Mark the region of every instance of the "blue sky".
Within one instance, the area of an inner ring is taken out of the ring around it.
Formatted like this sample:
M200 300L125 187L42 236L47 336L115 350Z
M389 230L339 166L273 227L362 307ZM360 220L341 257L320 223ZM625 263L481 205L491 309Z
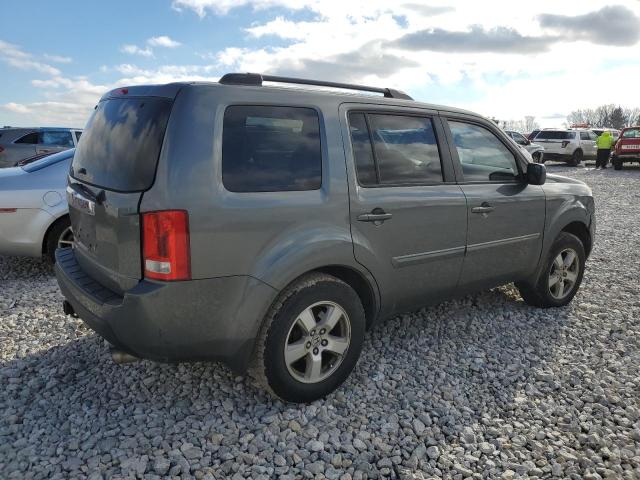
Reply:
M454 0L447 2L356 0L182 0L83 2L72 0L50 1L4 0L0 50L0 124L82 126L102 92L119 85L194 79L214 81L228 71L256 71L391 86L407 91L419 100L463 107L506 120L532 115L544 126L557 126L572 109L592 107L602 103L617 103L631 107L640 106L637 79L640 68L640 1L623 0L606 3L595 0L516 2Z

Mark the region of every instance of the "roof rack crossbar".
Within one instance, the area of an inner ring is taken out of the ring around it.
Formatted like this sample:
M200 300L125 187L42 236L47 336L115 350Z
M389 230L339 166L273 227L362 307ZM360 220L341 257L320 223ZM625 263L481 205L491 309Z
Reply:
M229 73L220 78L219 83L223 84L234 85L261 86L264 81L270 82L309 85L363 91L377 93L382 93L384 97L400 99L413 100L413 98L401 91L389 88L383 88L354 84L324 81L291 77L258 74L254 73Z

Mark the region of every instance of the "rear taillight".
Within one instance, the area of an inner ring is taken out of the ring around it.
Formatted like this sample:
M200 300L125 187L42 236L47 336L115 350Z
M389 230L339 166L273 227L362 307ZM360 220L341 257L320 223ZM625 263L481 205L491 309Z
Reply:
M187 280L191 278L189 226L188 213L182 210L161 211L142 213L143 235L143 249L144 271L145 277L153 279L169 281Z
M0 147L0 152L1 154L4 150L4 149L1 145Z

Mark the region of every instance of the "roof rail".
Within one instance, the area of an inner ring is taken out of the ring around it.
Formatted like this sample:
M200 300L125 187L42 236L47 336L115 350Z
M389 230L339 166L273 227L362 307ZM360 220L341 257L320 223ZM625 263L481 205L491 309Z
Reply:
M219 83L229 85L261 86L265 81L270 82L310 85L362 91L380 93L389 98L412 100L414 99L402 91L389 88L382 88L353 84L307 79L250 73L229 73L220 78Z

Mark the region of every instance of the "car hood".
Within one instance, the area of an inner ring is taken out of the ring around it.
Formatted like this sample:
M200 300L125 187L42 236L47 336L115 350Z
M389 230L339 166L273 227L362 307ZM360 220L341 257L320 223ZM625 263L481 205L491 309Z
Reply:
M559 183L574 184L585 185L587 184L583 182L582 181L567 177L555 174L551 174L547 173L546 178L547 183L548 182Z

